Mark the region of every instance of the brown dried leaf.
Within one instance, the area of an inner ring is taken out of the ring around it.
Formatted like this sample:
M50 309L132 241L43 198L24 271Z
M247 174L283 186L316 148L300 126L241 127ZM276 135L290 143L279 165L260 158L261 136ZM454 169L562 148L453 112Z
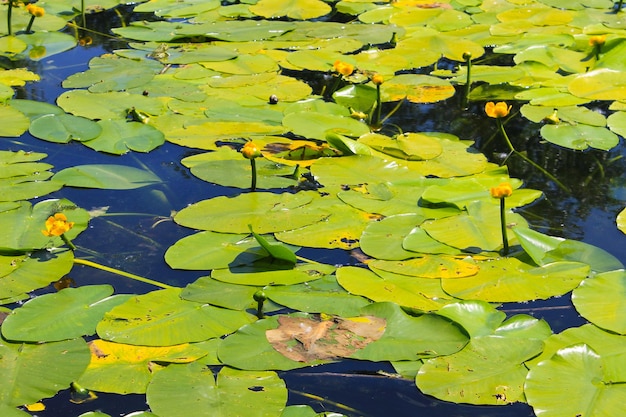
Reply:
M383 335L386 325L386 320L378 317L368 316L344 319L339 317L332 320L321 320L314 318L282 316L278 318L279 327L266 331L266 337L275 350L292 360L300 362L334 359L341 357L349 357L358 350L377 340Z

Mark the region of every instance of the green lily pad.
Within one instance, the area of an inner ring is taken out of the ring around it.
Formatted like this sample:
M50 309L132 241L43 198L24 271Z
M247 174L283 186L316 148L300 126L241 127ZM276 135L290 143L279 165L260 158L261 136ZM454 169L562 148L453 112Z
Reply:
M222 309L206 304L197 303L180 299L180 288L171 288L133 297L124 303L115 307L106 313L103 319L97 326L97 333L103 339L116 342L149 346L169 346L189 342L197 342L225 335L252 321L252 317L245 312Z
M96 138L82 143L95 150L120 155L126 153L131 150L139 152L148 152L163 144L165 141L164 134L152 126L138 122L122 120L102 120L97 123L101 129L100 133Z
M62 184L58 182L47 180L53 175L48 171L52 166L42 162L36 162L48 156L46 154L31 152L26 153L22 151L15 152L7 151L0 151L0 201L11 201L26 200L32 198L46 195L61 188Z
M0 267L4 274L0 278L0 304L6 304L28 298L27 293L46 286L52 282L58 280L67 274L73 268L73 254L70 250L51 255L46 252L41 251L35 252L29 255L0 255Z
M0 227L9 232L0 235L0 250L17 251L23 252L45 248L50 244L59 247L65 244L60 237L48 237L41 233L45 228L45 223L48 218L56 213L64 213L70 222L74 222L74 226L65 234L70 240L86 229L89 219L89 215L85 210L77 208L74 204L67 200L52 199L42 201L32 206L27 202L20 202L15 206L7 210L0 212ZM21 228L14 228L15 224L20 224Z
M287 391L284 381L273 371L244 371L223 367L215 379L212 372L208 371L204 365L196 363L186 365L171 365L156 374L148 386L147 401L153 411L158 415L174 417L187 417L190 409L195 410L194 415L198 417L224 417L238 415L257 417L280 414L287 402Z
M153 375L167 363L188 363L204 357L208 353L200 346L203 344L184 344L162 347L137 346L119 343L110 342L100 339L90 341L91 360L86 370L76 382L80 386L91 390L110 393L125 394L135 393L144 394Z
M416 360L451 354L460 350L467 342L467 336L456 326L448 320L434 314L425 314L418 317L414 317L407 314L396 303L384 302L367 305L361 310L361 314L384 318L387 323L384 333L381 338L374 342L369 344L351 356L353 358L373 361Z
M558 237L546 235L528 228L516 227L512 229L518 240L528 255L539 265L545 265L557 261L573 261L582 262L590 265L592 271L597 272L606 272L624 268L623 264L617 258L606 251L595 246L586 243Z
M286 286L270 286L265 288L264 291L267 297L278 304L299 311L310 313L322 313L346 317L357 316L361 308L370 303L365 298L353 295L344 290L338 283L335 275L327 275L320 279L305 283Z
M3 359L0 363L0 370L5 382L0 390L0 404L5 407L31 404L45 398L54 396L58 391L68 388L82 373L89 362L89 350L85 341L81 338L63 341L39 344L11 343L0 336L0 354ZM30 377L22 377L26 374Z
M469 252L486 251L496 251L502 246L502 234L499 219L500 211L499 206L479 201L474 201L469 205L467 213L446 217L440 219L425 221L420 227L426 231L431 237L447 245ZM517 213L507 212L506 217L507 223L525 225L525 220ZM510 243L514 243L514 233L507 229L507 237Z
M626 334L626 320L624 312L626 308L623 303L622 296L626 290L626 276L623 269L599 274L585 279L572 293L572 301L578 312L585 318L599 327L621 334Z
M247 233L249 230L247 225L251 224L255 231L262 234L294 229L320 221L329 215L307 208L315 197L315 193L279 194L260 192L254 192L240 195L236 197L218 197L193 204L180 211L175 215L174 220L181 225L197 229L228 233ZM207 211L213 214L210 216L206 216Z
M21 54L27 55L30 60L36 61L40 61L48 57L71 49L76 46L76 38L71 35L57 31L65 26L66 21L58 17L45 15L55 19L53 24L55 29L48 31L40 30L30 34L20 34L15 37L27 44L29 48ZM41 21L39 17L35 22L34 26L37 26L37 22Z
M102 130L99 124L91 120L81 117L65 114L57 115L52 114L48 115L44 115L33 120L29 128L29 132L37 138L57 143L67 143L72 140L83 141L89 141L99 136Z
M259 16L271 19L282 17L287 17L298 20L305 20L317 18L325 15L331 12L331 7L326 3L320 0L262 0L249 7L250 11Z
M610 115L607 119L607 124L611 131L623 137L626 137L626 111L620 111Z
M293 112L286 115L283 119L283 125L295 134L308 138L321 140L325 140L328 131L350 137L357 137L370 132L369 128L364 124L352 118L343 116L309 112Z
M140 61L121 58L115 55L108 55L103 57L96 57L91 59L89 63L89 68L87 71L74 74L65 79L62 84L64 88L82 88L89 87L89 91L96 93L102 93L112 91L122 91L131 88L141 86L147 83L162 69L162 65L153 60L142 60Z
M335 271L336 266L318 263L312 263L298 264L293 267L288 267L269 261L261 260L249 266L234 267L227 269L217 269L212 271L211 276L217 280L229 283L244 285L262 286L269 285L289 285L312 281L318 279Z
M579 75L570 82L568 86L569 91L576 96L587 99L600 100L622 100L626 99L626 83L622 82L624 72L604 68L590 71L586 73Z
M67 168L58 172L53 178L55 181L59 181L67 186L90 188L110 189L121 190L134 189L159 183L162 181L151 172L129 166L117 165L93 164L95 165L80 165Z
M92 93L86 90L70 90L60 95L57 99L57 104L67 112L79 116L94 120L101 120L114 119L125 120L128 114L128 110L133 108L151 115L156 115L164 113L165 109L165 105L156 97L152 97L115 91L103 93Z
M64 289L55 294L47 294L31 300L22 307L13 311L11 315L6 318L2 326L2 333L5 338L16 341L35 342L49 342L75 338L80 336L94 334L96 325L102 318L105 312L126 300L128 296L109 297L113 294L113 288L108 285L99 285Z
M471 277L462 279L452 279L442 280L442 287L450 295L464 299L478 299L493 302L511 302L544 299L564 294L575 288L589 273L588 265L578 262L556 262L540 267L536 267L523 263L515 258L505 258L478 262L479 269L478 273Z
M560 125L544 125L541 129L541 134L543 138L552 143L568 148L576 150L584 150L588 148L593 148L607 151L618 145L619 141L619 137L614 133L603 127L583 125L584 124L570 125L558 124Z
M31 121L20 111L10 106L0 106L0 135L8 137L18 137L28 130Z
M236 310L244 310L250 308L256 308L257 304L254 300L253 296L259 289L259 287L244 285L232 284L216 280L210 277L200 277L199 279L188 285L181 291L181 298L187 300L202 303L208 303L220 307Z
M250 264L267 256L254 239L247 238L246 234L219 233L208 231L203 231L183 238L168 248L165 254L165 260L169 266L176 269L199 270L206 270L226 268L230 266L237 266Z
M432 103L444 100L454 95L455 90L449 81L427 75L415 74L400 74L382 84L382 90L383 101L397 101L405 99L413 103Z
M362 251L366 254L377 259L396 260L401 260L410 258L415 256L415 252L405 249L403 245L404 238L411 233L413 229L424 221L425 217L418 214L409 213L397 215L389 216L377 222L369 222L361 236L360 246Z
M623 383L625 375L621 375L620 379L611 378L604 367L603 358L589 346L583 343L565 347L557 351L551 358L541 362L530 370L525 387L525 391L528 402L535 410L541 410L543 417L562 417L586 413L604 413L608 415L619 414L626 396L626 388Z
M399 305L420 311L438 311L442 306L454 301L441 290L441 285L438 280L410 277L403 275L395 274L384 271L376 271L376 273L364 268L347 266L339 268L336 273L339 284L348 291L353 294L366 297L376 302L393 302Z

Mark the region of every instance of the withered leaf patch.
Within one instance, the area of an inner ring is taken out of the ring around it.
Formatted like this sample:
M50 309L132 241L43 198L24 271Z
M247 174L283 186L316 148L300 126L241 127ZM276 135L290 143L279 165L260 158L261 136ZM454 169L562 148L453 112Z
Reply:
M292 360L300 362L334 359L342 357L349 357L358 350L379 339L384 333L386 326L386 320L375 316L365 316L350 318L335 318L328 320L322 320L315 316L303 317L280 316L278 320L279 326L275 329L266 330L266 337L275 350Z

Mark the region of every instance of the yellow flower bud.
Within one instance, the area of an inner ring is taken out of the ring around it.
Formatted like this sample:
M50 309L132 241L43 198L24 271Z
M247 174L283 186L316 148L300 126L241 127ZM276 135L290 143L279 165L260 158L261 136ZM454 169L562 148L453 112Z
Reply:
M485 111L488 116L494 118L501 118L506 117L510 112L511 108L510 104L509 106L504 102L500 102L496 103L492 102L488 102L485 106Z
M597 35L595 36L591 36L589 39L589 44L594 47L598 47L603 45L606 41L606 35Z
M26 10L32 15L36 17L41 17L45 15L45 9L36 5L31 3L26 6Z
M498 187L493 187L490 189L490 193L493 198L497 198L500 199L511 196L513 192L512 186L507 182L504 182L497 186Z
M247 159L254 159L261 156L261 152L253 142L250 141L245 144L241 150L242 155Z
M374 74L371 78L372 82L376 85L381 85L384 81L384 80L383 76L377 73L378 74Z
M42 234L49 237L53 237L60 236L67 232L74 226L74 222L68 222L66 216L62 213L57 213L48 218L45 223L46 230L42 230Z

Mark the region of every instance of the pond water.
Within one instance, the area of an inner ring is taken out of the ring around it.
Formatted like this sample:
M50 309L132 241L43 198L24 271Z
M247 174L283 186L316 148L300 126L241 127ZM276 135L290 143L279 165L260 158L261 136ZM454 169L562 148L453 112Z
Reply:
M65 198L88 210L107 206L109 215L91 219L88 233L81 234L74 242L78 247L89 248L95 261L168 284L181 287L196 280L203 273L196 271L173 270L164 261L165 250L182 238L192 234L193 230L179 226L170 219L172 213L198 201L220 195L235 196L241 190L207 183L190 174L180 160L200 152L168 143L146 154L132 152L119 156L96 152L77 142L57 144L42 141L26 133L17 139L3 138L2 150L43 152L56 171L79 164L119 164L150 170L164 182L160 185L125 191L114 191L66 187L44 198ZM623 209L626 190L623 175L625 168L623 143L608 152L595 150L580 152L560 148L542 141L537 124L507 125L507 131L518 150L523 151L571 190L566 191L521 159L513 156L508 161L511 177L524 179L524 187L544 191L543 199L519 211L535 229L547 234L582 241L603 249L626 264L626 247L623 234L616 228L615 217ZM337 363L279 373L289 388L289 404L310 404L317 412L334 411L350 416L362 416L487 417L491 416L530 417L534 415L531 406L519 403L502 407L474 406L444 402L422 394L416 389L414 381L389 376L395 372L389 363L347 360ZM447 132L475 142L475 149L485 154L492 162L501 162L508 149L500 139L493 119L483 117L483 102L472 104L465 110L449 100L441 103L402 106L389 121L408 131ZM64 90L60 83L70 75L87 69L90 58L125 47L123 42L94 35L92 45L80 46L37 62L27 62L28 67L41 76L41 81L18 89L15 97L53 103ZM88 411L98 410L113 416L122 415L147 408L144 395L126 395L98 394L98 400L83 404L71 404L69 390L63 390L56 397L42 401L48 409L30 414L43 417L77 416ZM545 319L555 333L587 322L574 309L568 295L540 301L503 304L500 309L510 315L522 313ZM87 267L75 266L70 275L76 285L112 284L117 293L141 294L154 290L152 286ZM358 251L304 248L298 255L321 262L338 265L362 265ZM109 12L92 20L93 27L101 30L116 14ZM37 295L54 291L50 287L35 291ZM395 104L383 107L383 113Z

